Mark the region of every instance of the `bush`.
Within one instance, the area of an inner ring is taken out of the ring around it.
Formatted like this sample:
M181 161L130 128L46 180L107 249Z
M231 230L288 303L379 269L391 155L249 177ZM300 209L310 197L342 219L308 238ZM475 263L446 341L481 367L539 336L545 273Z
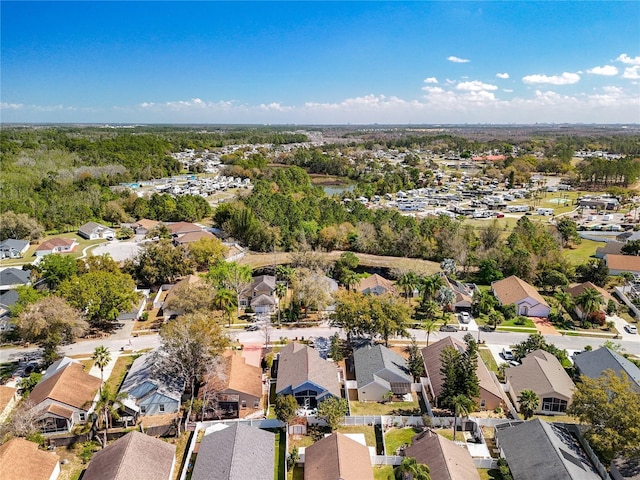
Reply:
M593 324L598 324L596 325L602 326L605 324L606 320L606 316L604 312L600 311L592 313L588 318L588 321Z
M499 406L494 409L494 413L499 415L503 413L503 411L502 407Z
M617 306L616 302L612 300L609 300L607 304L607 315L612 315L616 314L618 309Z
M149 317L149 313L144 311L140 317L139 321L147 321Z
M518 316L514 322L515 326L516 325L522 326L526 324L527 318L523 316Z

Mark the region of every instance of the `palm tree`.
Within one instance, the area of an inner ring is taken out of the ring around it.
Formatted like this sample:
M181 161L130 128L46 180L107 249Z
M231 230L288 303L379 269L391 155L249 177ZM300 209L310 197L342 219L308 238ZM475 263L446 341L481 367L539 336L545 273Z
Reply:
M226 315L227 319L228 317L229 327L231 326L232 314L236 307L237 298L236 294L232 291L224 288L219 288L216 292L213 303L215 308L223 312L223 319Z
M472 400L463 394L460 394L452 398L451 405L454 410L453 440L454 442L456 437L457 419L459 417L467 417L472 410L474 404Z
M353 271L349 271L344 275L342 280L347 288L348 291L352 291L350 290L355 287L359 284L360 280L360 276L355 272Z
M523 390L518 398L518 400L520 407L520 411L523 415L525 420L527 420L533 417L535 411L538 409L540 401L538 395L534 391L530 390Z
M576 303L581 309L583 313L583 323L592 314L597 311L604 302L604 298L596 289L592 288L587 288L576 298Z
M127 398L128 394L125 392L120 392L112 391L109 385L104 385L100 392L98 401L94 410L103 416L104 428L102 448L106 448L108 431L111 418L120 419L119 409L123 401Z
M568 312L574 307L574 300L572 295L565 291L556 291L554 295L555 300Z
M429 345L429 340L430 334L437 331L438 330L438 326L434 320L428 320L424 322L423 321L422 327L425 331L426 332L426 336L427 346Z
M111 356L110 352L108 348L104 346L99 346L94 349L94 352L92 356L93 364L99 368L101 373L101 389L104 381L103 373L104 369L108 364L111 360Z
M437 291L444 285L444 281L442 277L437 274L432 274L434 275L423 277L421 281L419 288L422 293L422 302L425 303L430 300L433 300Z
M280 323L281 306L282 302L282 301L286 296L288 288L286 283L277 283L275 289L275 293L278 298L278 323Z
M409 299L420 282L420 280L416 273L411 271L404 274L398 279L397 284L402 290L408 302Z
M411 457L404 457L400 465L394 468L394 473L396 480L431 480L429 467L423 464L419 464L415 458Z

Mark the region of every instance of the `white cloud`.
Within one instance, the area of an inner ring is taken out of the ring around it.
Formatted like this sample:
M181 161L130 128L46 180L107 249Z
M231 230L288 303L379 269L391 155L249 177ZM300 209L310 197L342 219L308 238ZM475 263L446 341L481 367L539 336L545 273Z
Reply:
M448 60L455 63L468 63L471 61L469 60L454 56L450 56L446 59Z
M618 68L614 66L610 65L603 66L597 66L591 69L587 70L587 73L598 75L607 76L613 76L618 74Z
M439 87L425 86L421 88L423 89L421 90L431 93L441 93L445 90Z
M472 81L459 83L456 87L457 90L472 91L478 91L497 90L497 86L491 84L487 84L476 80Z
M515 91L512 89L503 89L503 92L508 93L512 93Z
M623 53L616 58L616 60L625 64L634 65L640 65L640 56L633 57L629 57L626 53Z
M447 77L446 81L445 81L447 85L453 85L457 82L455 80L449 79Z
M25 106L23 104L13 103L1 102L0 105L0 109L7 110L16 110L21 109Z
M574 84L580 81L580 76L575 73L571 73L565 72L560 75L556 75L550 76L539 74L530 75L523 77L522 81L527 84L544 84L561 85Z
M424 79L424 83L431 84L437 84L439 83L437 79L438 78L433 77L429 77Z
M505 72L506 73L497 73L496 76L497 77L501 79L507 79L509 78L509 74Z
M640 65L635 65L637 66L629 67L625 68L625 70L622 76L623 78L627 79L636 80L640 79Z

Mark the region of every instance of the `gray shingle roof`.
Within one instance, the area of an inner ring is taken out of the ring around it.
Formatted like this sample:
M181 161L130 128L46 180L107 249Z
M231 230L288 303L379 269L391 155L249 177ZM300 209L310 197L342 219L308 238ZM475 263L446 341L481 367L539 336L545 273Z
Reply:
M204 436L201 442L193 472L192 480L249 480L272 480L274 474L275 434L239 423L235 423L222 430L213 432Z
M358 388L364 387L374 381L374 374L377 374L386 380L391 381L399 381L403 380L411 383L412 379L408 371L406 360L399 354L381 345L376 345L372 347L366 346L355 351L354 354L354 362L356 377ZM401 378L396 380L390 375L380 374L382 370L388 370L391 374Z
M169 478L173 466L176 446L139 432L132 431L97 453L91 461L83 477L89 480L164 480Z
M24 240L8 239L4 239L0 244L0 250L7 249L13 249L18 251L22 251L26 247L28 247L29 243L28 241Z
M597 480L601 478L594 469L580 445L578 439L565 428L559 425L547 423L539 419L535 419L515 425L504 424L496 427L496 435L499 446L503 451L514 478L518 480L538 480L543 479L566 480Z
M0 271L0 285L6 286L7 285L14 285L18 284L25 285L29 283L31 274L30 270L24 270L12 267Z
M121 391L128 392L129 396L135 397L134 390L147 382L151 383L155 386L157 391L179 402L185 387L185 380L163 372L159 370L154 352L150 352L141 356L134 361L121 386ZM147 394L147 389L141 389L145 392L143 396Z
M640 388L640 368L625 358L605 347L591 351L581 353L574 357L574 363L581 374L594 379L600 377L606 369L611 369L619 376L623 371L636 386Z
M326 390L333 395L339 398L341 393L336 365L321 358L316 350L307 346L294 342L283 348L279 354L278 369L276 385L276 392L280 392L290 387L295 388L301 385L307 381L310 381Z

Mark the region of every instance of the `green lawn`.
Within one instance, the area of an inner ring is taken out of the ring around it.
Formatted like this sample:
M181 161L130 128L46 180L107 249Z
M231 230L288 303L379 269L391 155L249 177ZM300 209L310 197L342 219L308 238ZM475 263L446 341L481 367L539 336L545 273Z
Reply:
M498 331L506 331L520 333L537 333L537 329L535 328L521 327L504 327L500 324L497 328Z
M289 471L287 476L288 480L304 480L304 467L295 466L290 470Z
M109 386L112 391L118 391L123 380L130 368L133 362L137 356L130 355L126 356L121 356L117 359L113 369L109 377L105 382L105 385Z
M394 428L385 433L386 455L395 455L396 450L402 445L405 444L410 445L413 437L421 431L412 427L408 427L404 428Z
M355 416L374 415L372 416L383 415L392 415L396 414L409 415L421 415L419 404L417 401L409 402L390 402L386 403L370 402L361 402L353 401L351 404L351 415Z
M535 329L535 325L531 319L524 317L520 317L522 318L526 318L525 323L521 324L516 323L518 317L517 317L510 320L506 320L502 322L499 326L506 327L524 327L531 328Z
M480 348L478 351L480 357L483 361L489 370L495 372L493 373L498 373L498 366L490 350L485 348Z
M572 247L563 249L562 252L563 257L570 261L572 264L577 265L582 264L586 262L595 255L596 249L604 245L604 243L585 239L582 239L581 243L577 245L572 245Z
M274 479L279 480L285 480L286 476L286 468L285 468L287 457L286 447L286 443L283 430L279 428L275 433L275 452Z
M80 257L84 248L95 245L107 242L105 239L91 240L87 240L74 233L70 232L70 233L59 234L46 236L46 237L37 242L37 244L31 245L23 257L18 259L6 259L1 262L2 266L21 265L31 263L37 258L34 255L35 251L40 244L47 240L54 238L74 238L78 244L73 251L69 255L75 258Z
M375 431L373 426L364 425L360 426L339 426L338 431L344 434L364 434L366 444L375 448L376 444Z
M453 441L453 429L451 428L439 428L433 430L439 435L443 436L443 437ZM459 440L463 437L461 435L457 435L457 440Z
M393 466L389 465L383 466L377 466L373 467L374 477L375 480L394 480Z
M502 480L502 477L498 469L477 469L479 476L481 480Z

